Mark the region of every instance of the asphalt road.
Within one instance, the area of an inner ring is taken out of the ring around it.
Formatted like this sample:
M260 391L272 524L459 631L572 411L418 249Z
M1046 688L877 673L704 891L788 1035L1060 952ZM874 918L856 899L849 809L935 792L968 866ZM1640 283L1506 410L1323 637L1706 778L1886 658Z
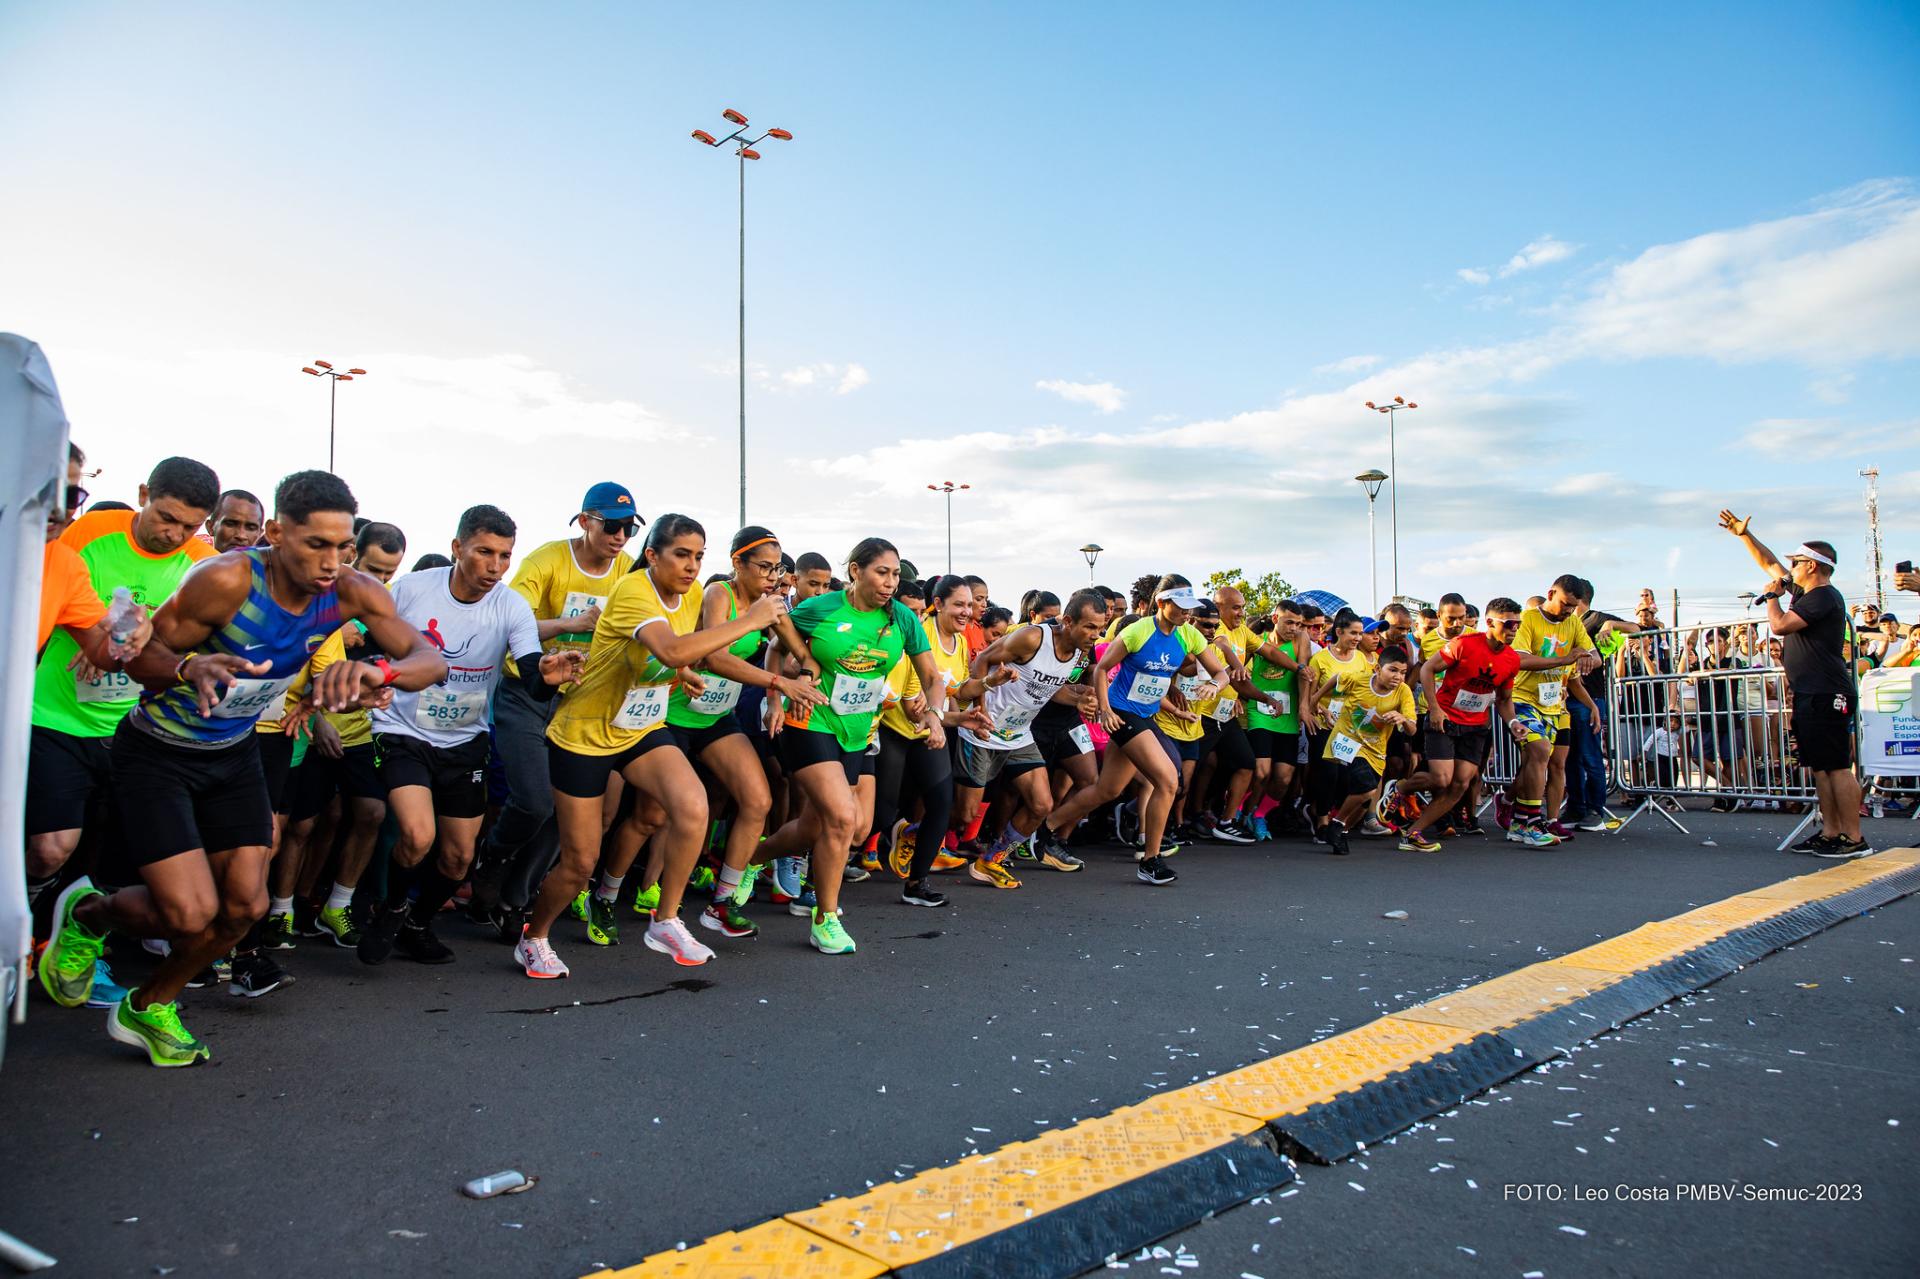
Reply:
M436 1275L581 1275L1107 1110L1369 1020L1392 1009L1821 864L1773 851L1787 818L1693 814L1691 837L1652 824L1540 853L1469 840L1428 858L1365 840L1344 860L1300 843L1184 851L1174 888L1138 886L1117 850L1095 851L1079 876L1034 871L1016 894L950 880L950 909L909 909L879 880L846 890L856 956L827 958L805 947L803 922L759 905L764 934L688 971L637 944L595 951L570 923L556 935L574 977L533 984L464 922L443 925L458 964L361 969L350 953L309 943L284 958L300 980L260 1001L189 991L185 1017L216 1053L210 1065L163 1073L104 1037L103 1014L35 1004L0 1073L0 1150L11 1169L0 1224L85 1275ZM1273 1276L1308 1261L1325 1272L1641 1273L1685 1264L1695 1274L1750 1273L1756 1265L1910 1274L1916 1225L1895 1198L1910 1190L1920 1094L1912 1075L1920 903L1905 900L1771 958L1425 1129L1335 1168L1303 1168L1298 1194L1232 1211L1167 1243L1200 1262L1132 1261L1138 1271ZM1860 1184L1862 1204L1519 1204L1504 1199L1504 1184L1654 1185L1730 1180L1767 1186ZM530 1193L475 1203L456 1193L461 1181L508 1167L540 1177ZM1920 836L1917 827L1886 820L1871 832L1888 846Z

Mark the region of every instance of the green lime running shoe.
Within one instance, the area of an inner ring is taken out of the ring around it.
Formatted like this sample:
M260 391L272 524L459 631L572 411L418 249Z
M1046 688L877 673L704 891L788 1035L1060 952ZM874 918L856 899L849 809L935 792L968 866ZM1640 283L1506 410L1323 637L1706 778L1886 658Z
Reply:
M50 998L63 1007L74 1008L85 1003L92 989L96 962L103 951L105 935L95 933L73 918L74 908L89 897L103 895L87 877L81 877L61 893L54 905L53 917L56 922L54 934L41 953L37 971L40 983Z
M619 943L618 929L614 917L614 903L594 895L588 902L589 916L587 930L588 940L593 944L601 946L613 946Z
M589 921L590 916L588 903L590 896L590 890L583 890L573 900L569 908L569 913L574 919L585 922Z
M763 868L760 864L751 863L743 870L741 879L729 898L734 907L742 907L750 901L757 880Z
M853 953L857 945L846 931L837 913L828 913L816 908L813 912L813 920L810 930L810 945L825 954Z
M107 1026L110 1036L117 1041L145 1050L154 1066L163 1068L186 1066L211 1056L209 1047L191 1034L181 1023L175 1003L154 1003L144 1010L134 1010L129 1000L122 1000L109 1011Z
M331 937L336 946L346 948L356 948L360 940L360 931L353 926L348 908L323 908L316 914L315 925L320 934Z
M268 914L263 926L263 937L260 944L262 949L275 950L296 950L298 936L291 913Z
M696 891L708 891L716 881L717 877L713 868L703 862L696 866L689 881L689 886Z
M635 896L633 908L636 914L650 915L659 904L660 896L660 889L657 883L649 888L643 888Z

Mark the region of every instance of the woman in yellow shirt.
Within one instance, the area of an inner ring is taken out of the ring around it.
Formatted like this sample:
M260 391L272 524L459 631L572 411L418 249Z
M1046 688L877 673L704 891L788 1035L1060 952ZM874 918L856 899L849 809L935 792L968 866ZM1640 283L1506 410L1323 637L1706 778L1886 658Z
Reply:
M529 977L552 978L569 975L548 941L550 927L587 883L600 856L603 795L614 772L664 809L667 818L660 900L645 934L646 945L687 966L705 963L714 953L694 938L678 917L679 903L708 827L706 791L666 723L672 687L678 684L697 696L706 685L692 667L754 630L766 630L787 614L783 597L765 594L731 621L700 629L703 595L699 577L706 544L703 527L686 515L667 514L654 521L643 549L643 571L628 574L614 587L596 623L585 669L554 715L548 730L549 764L561 845L561 859L542 885L515 953Z

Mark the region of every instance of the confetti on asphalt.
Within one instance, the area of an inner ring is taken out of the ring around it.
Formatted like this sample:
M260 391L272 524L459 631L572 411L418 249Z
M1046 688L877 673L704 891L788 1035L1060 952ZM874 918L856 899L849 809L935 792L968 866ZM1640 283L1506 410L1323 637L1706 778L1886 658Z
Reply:
M1587 1235L1587 1231L1581 1228L1570 1225L1562 1225L1557 1228L1562 1232L1576 1236L1583 1237Z

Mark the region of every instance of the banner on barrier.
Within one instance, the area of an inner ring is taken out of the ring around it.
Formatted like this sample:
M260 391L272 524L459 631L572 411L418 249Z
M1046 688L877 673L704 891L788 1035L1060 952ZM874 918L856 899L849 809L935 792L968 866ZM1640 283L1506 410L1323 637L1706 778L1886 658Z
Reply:
M1883 668L1867 672L1859 682L1859 738L1861 771L1868 775L1920 775L1920 695L1920 668Z

